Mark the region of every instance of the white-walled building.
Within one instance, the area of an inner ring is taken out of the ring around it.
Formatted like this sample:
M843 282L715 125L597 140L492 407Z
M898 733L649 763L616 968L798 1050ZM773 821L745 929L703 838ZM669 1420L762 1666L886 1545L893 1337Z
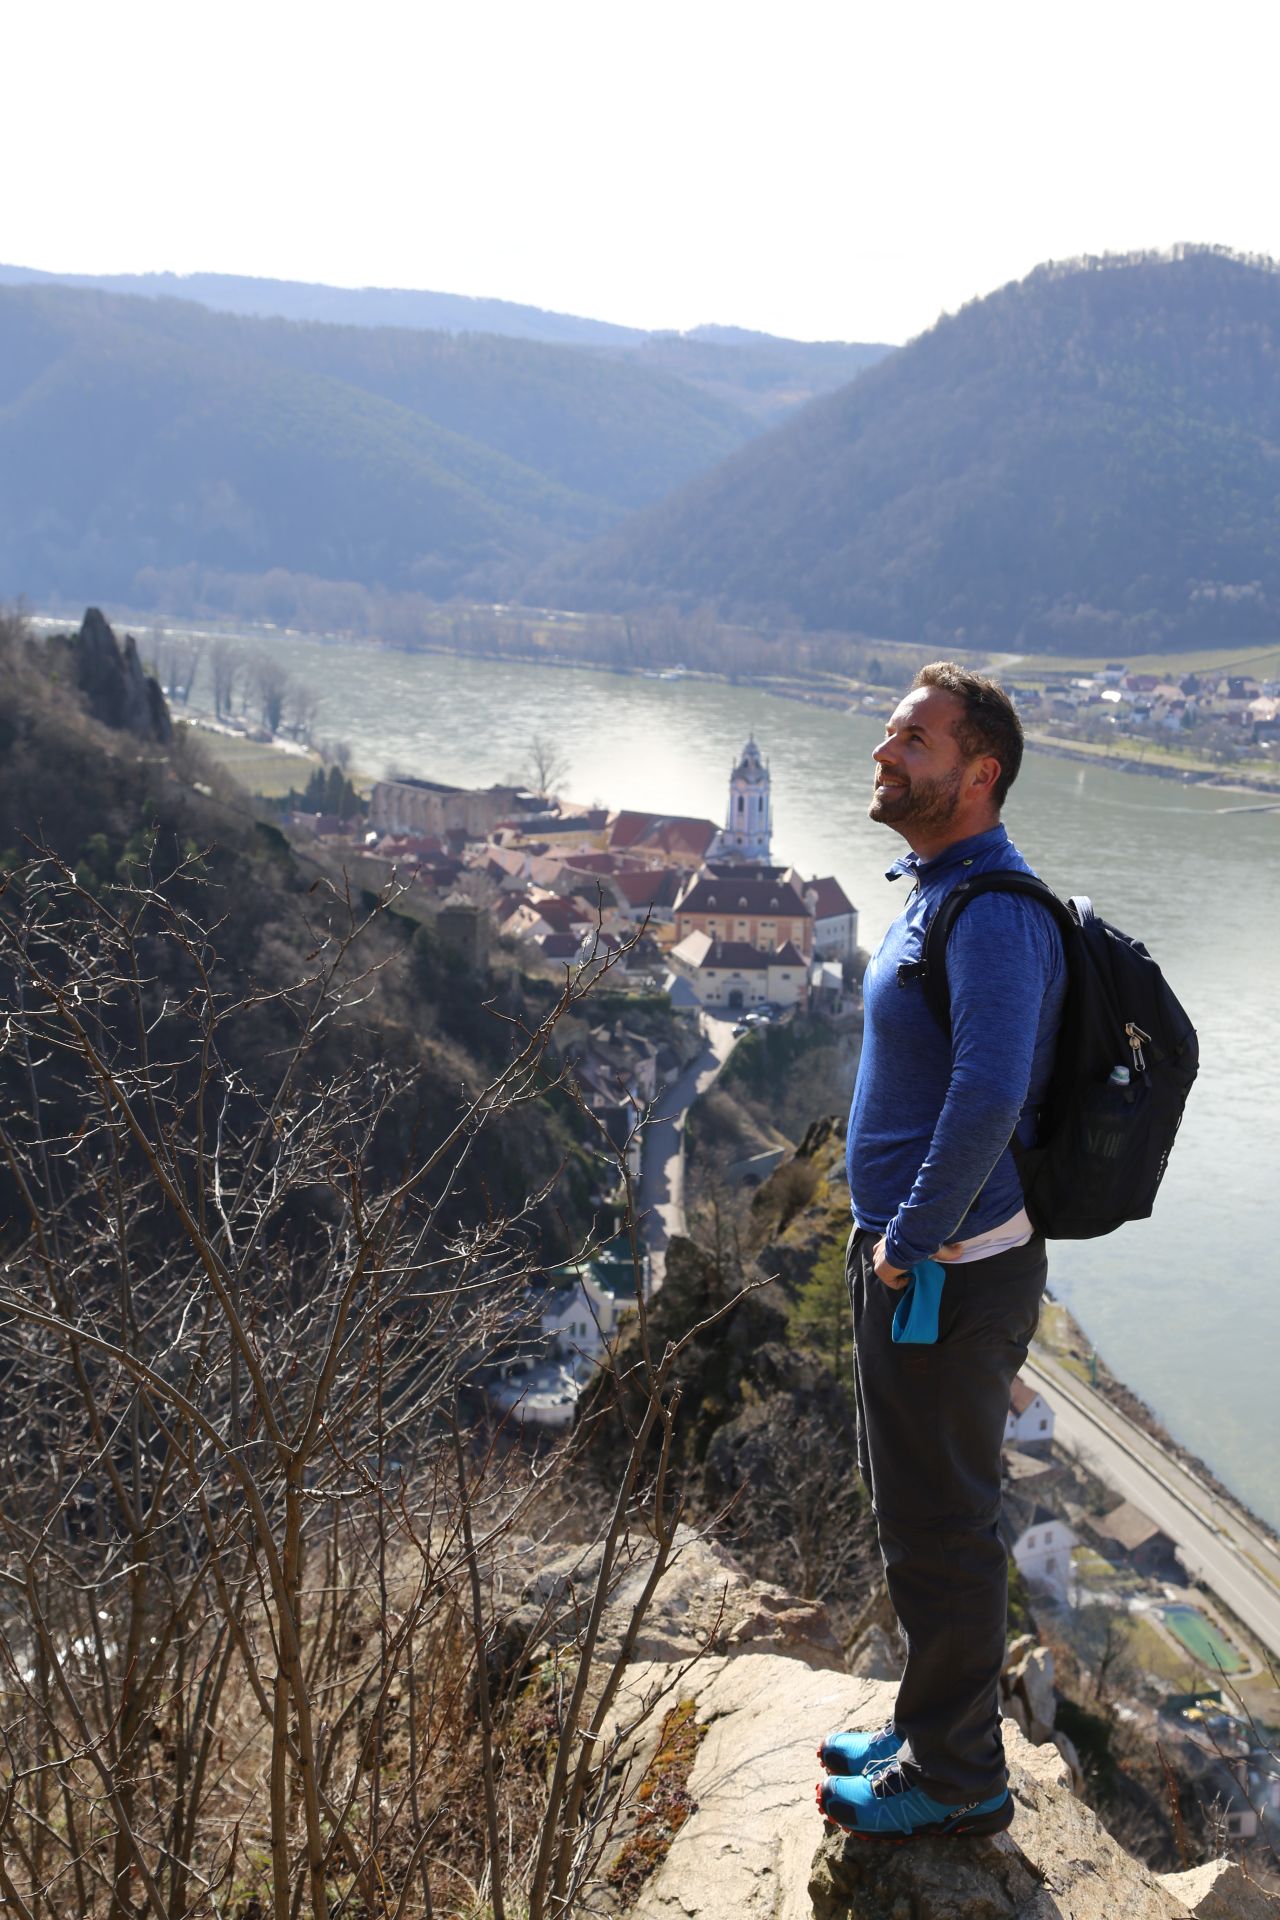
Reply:
M722 941L696 930L675 945L668 956L672 969L689 982L701 1005L727 1013L770 1004L781 1008L807 1004L808 965L801 951L789 941L777 951L765 952L745 942Z
M1054 1416L1052 1408L1045 1399L1018 1376L1012 1383L1004 1437L1005 1443L1023 1449L1049 1445L1053 1440Z
M740 759L731 772L725 828L719 838L718 853L738 860L765 863L769 861L772 830L770 773L753 738L746 743Z
M815 877L804 890L804 898L813 916L813 953L819 959L844 961L853 959L857 946L857 911L834 876Z
M408 834L443 836L451 832L461 832L469 839L483 838L517 803L518 789L502 785L485 790L462 789L426 779L406 777L378 781L373 788L369 813L370 825L380 834Z
M1064 1603L1069 1596L1073 1549L1078 1543L1078 1537L1067 1523L1044 1506L1037 1506L1031 1519L1014 1540L1011 1551L1015 1563L1033 1592L1049 1595Z
M604 1354L615 1337L620 1317L619 1301L589 1277L579 1277L573 1284L550 1289L540 1314L540 1329L548 1350L553 1357L570 1358L577 1356L593 1362Z

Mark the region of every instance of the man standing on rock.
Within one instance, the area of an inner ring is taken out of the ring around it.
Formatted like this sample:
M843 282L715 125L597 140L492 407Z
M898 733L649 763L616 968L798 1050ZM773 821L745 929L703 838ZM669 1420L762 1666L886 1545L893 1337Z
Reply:
M950 1034L935 1019L911 970L920 959L924 931L944 895L961 880L995 869L1030 871L999 820L1003 800L1020 767L1021 726L1008 696L990 680L948 662L923 667L876 747L870 817L902 835L909 849L888 872L910 882L911 893L866 970L864 1040L848 1127L847 1167L855 1225L846 1260L855 1331L859 1469L870 1490L888 1587L908 1649L892 1725L874 1733L833 1733L818 1750L828 1776L817 1789L822 1813L854 1834L885 1837L996 1832L1013 1819L1001 1740L998 1683L1005 1649L1008 1563L1000 1536L1001 1450L1012 1385L1034 1332L1046 1275L1045 1248L1025 1210L1010 1139L1030 1143L1050 1076L1067 977L1060 935L1048 911L1025 894L983 893L957 918L944 953L951 1003Z

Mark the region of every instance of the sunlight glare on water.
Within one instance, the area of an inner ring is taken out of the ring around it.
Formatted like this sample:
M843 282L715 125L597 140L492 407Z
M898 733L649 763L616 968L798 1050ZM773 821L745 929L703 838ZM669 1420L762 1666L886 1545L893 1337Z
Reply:
M1101 1241L1053 1246L1050 1285L1069 1303L1114 1371L1151 1405L1172 1431L1273 1523L1280 1524L1280 1416L1275 1187L1280 1159L1280 998L1276 959L1280 944L1280 813L1244 811L1248 798L1029 753L1005 814L1010 830L1034 865L1062 893L1090 893L1100 914L1147 941L1199 1029L1203 1063L1154 1218ZM810 873L835 873L859 909L862 945L874 945L898 906L882 875L901 843L866 818L871 749L882 732L880 721L778 698L743 687L400 653L276 635L270 644L321 699L317 734L349 741L356 766L481 786L519 773L532 734L546 734L568 754L574 800L722 819L729 769L752 733L772 771L776 854Z

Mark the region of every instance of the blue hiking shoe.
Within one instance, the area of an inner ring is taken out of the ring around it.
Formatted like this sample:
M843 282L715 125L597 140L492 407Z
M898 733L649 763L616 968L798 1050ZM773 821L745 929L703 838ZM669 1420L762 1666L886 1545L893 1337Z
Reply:
M817 1785L817 1804L825 1819L853 1836L901 1844L918 1837L952 1837L990 1835L1005 1830L1013 1820L1014 1803L1007 1789L979 1801L957 1807L938 1802L920 1788L910 1786L899 1767L889 1762L869 1774L849 1778L833 1777Z
M830 1734L820 1744L816 1752L819 1762L828 1774L844 1776L862 1775L869 1768L895 1758L903 1743L890 1722L875 1732L849 1731Z

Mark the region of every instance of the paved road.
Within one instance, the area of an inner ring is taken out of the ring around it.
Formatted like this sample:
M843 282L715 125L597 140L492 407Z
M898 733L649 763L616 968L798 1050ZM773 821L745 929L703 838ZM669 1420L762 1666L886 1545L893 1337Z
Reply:
M655 1104L645 1127L638 1201L643 1231L650 1256L650 1292L656 1292L663 1284L667 1243L672 1235L685 1232L683 1138L684 1119L692 1102L712 1084L736 1044L731 1029L738 1016L723 1020L703 1011L699 1019L705 1045L692 1063Z
M1023 1367L1023 1375L1049 1397L1055 1412L1055 1438L1082 1456L1103 1479L1157 1523L1178 1546L1183 1563L1208 1586L1276 1658L1280 1660L1280 1558L1271 1542L1218 1499L1214 1492L1109 1403L1038 1348Z

